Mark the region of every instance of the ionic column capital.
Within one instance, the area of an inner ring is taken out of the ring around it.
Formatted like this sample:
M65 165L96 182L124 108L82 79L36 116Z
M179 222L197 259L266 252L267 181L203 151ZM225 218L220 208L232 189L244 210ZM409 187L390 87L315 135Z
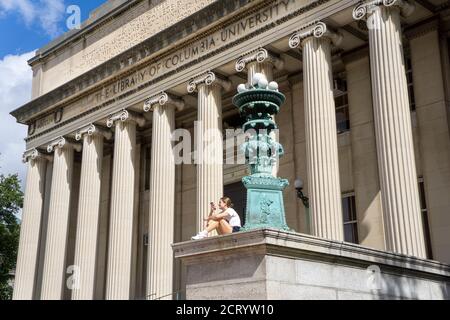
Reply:
M93 124L90 124L86 126L81 128L75 133L75 137L76 141L78 141L82 140L85 135L92 136L96 135L100 135L104 137L109 141L112 137L112 133L109 131L98 127Z
M157 94L152 96L145 101L143 108L144 112L154 111L154 109L157 105L162 106L175 106L178 111L182 111L184 109L185 103L180 99L176 98L171 95L170 95L163 91Z
M257 48L259 49L252 50L244 54L236 61L235 68L237 72L242 72L245 68L248 63L253 62L262 63L267 62L272 64L276 69L281 70L284 66L284 61L270 53L267 49L263 48Z
M362 0L353 10L353 18L356 20L360 20L373 13L374 9L380 6L391 7L396 7L400 9L403 16L407 16L411 15L415 8L415 5L411 2L407 0Z
M122 110L116 113L110 115L106 123L108 128L110 128L118 121L124 122L128 121L132 121L136 123L141 127L144 126L145 122L146 121L144 117L140 116L141 115L132 114L127 110L126 109L122 109Z
M335 46L339 46L342 41L343 37L340 33L330 30L325 23L316 21L302 27L290 37L289 42L289 46L293 49L298 47L302 45L305 40L312 37L319 38L328 38L332 41Z
M208 71L206 72L198 75L190 79L187 86L187 90L189 93L193 93L197 88L200 85L205 85L209 86L214 85L218 85L222 87L225 91L227 91L231 90L231 82L225 79L220 78L220 77L213 72L212 71Z
M73 148L75 151L80 152L82 148L81 144L69 142L65 137L61 136L50 142L47 147L47 152L51 153L52 152L56 150L54 149Z
M36 149L31 149L24 152L23 155L22 159L23 163L26 163L32 160L32 161L41 160L39 159L51 161L52 159L52 157L48 155L44 154L40 152Z

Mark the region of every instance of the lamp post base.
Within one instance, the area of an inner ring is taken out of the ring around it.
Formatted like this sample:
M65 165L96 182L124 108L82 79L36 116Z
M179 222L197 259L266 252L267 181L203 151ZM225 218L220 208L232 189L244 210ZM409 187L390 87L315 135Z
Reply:
M286 223L284 207L283 194L282 192L289 184L288 180L270 176L254 175L247 176L242 179L243 183L247 190L247 198L246 221L245 226L242 228L246 231L261 228L274 228L289 231L290 229Z

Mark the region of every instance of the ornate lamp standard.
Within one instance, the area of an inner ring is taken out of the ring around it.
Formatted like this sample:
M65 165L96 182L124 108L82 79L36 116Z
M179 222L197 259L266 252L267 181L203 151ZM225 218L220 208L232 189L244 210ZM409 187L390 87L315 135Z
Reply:
M282 145L270 138L270 131L277 129L276 123L272 120L272 116L278 113L281 105L285 102L285 96L278 91L278 85L275 81L269 83L263 74L258 73L254 75L252 83L248 87L243 84L238 86L238 93L233 99L233 104L238 107L240 112L246 119L243 129L248 136L246 142L241 146L252 175L243 177L242 181L247 190L247 202L245 230L270 227L285 230L290 230L286 223L282 191L289 185L288 180L272 176L272 168L276 159L284 153Z

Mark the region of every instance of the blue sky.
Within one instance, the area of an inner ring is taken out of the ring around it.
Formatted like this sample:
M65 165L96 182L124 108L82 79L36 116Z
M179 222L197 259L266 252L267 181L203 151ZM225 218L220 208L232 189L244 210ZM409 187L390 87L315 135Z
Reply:
M67 31L66 19L70 15L66 13L66 8L71 5L76 5L80 7L83 22L89 15L89 12L107 1L105 0L0 0L0 58L8 54L20 54L31 51L43 46L52 40L57 36ZM43 19L39 9L28 8L27 3L31 3L34 7L39 7L50 16ZM22 1L25 5L19 5ZM54 28L57 28L55 33ZM45 9L50 8L50 10Z
M0 174L18 173L23 185L27 169L21 161L22 154L25 150L24 139L26 135L26 126L17 124L9 112L30 101L32 74L27 62L34 54L35 50L43 46L68 30L66 23L71 14L66 13L67 8L72 5L79 6L81 14L81 22L89 16L89 12L103 3L107 0L0 0Z

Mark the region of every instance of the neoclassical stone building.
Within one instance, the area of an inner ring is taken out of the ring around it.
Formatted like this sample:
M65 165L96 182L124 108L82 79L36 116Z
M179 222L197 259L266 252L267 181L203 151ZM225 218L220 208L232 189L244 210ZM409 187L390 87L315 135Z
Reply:
M286 151L274 173L291 181L284 195L287 223L295 231L333 240L354 242L367 247L450 263L450 5L445 0L376 0L372 1L344 0L110 0L92 13L79 30L72 30L39 50L29 62L33 70L33 100L11 113L18 122L28 126L24 159L28 166L22 226L14 292L14 299L151 299L183 296L185 273L179 262L174 262L171 244L188 240L202 227L202 219L208 212L208 203L226 194L234 200L236 209L244 220L245 190L240 180L248 171L244 164L179 164L174 162L172 133L176 129L184 129L192 134L240 127L243 122L231 101L238 84L250 81L257 71L278 82L287 99L276 119L280 129L279 139ZM293 181L302 178L311 204L308 212L297 197ZM192 150L198 150L204 141L192 138ZM212 141L221 149L226 145L221 138Z

